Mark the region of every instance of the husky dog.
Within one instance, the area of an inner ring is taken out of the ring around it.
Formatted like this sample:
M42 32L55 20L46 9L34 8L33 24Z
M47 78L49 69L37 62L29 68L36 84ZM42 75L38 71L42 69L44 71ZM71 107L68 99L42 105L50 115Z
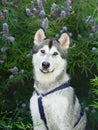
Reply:
M67 61L67 51L69 47L70 41L69 36L65 32L61 34L59 38L57 39L53 39L47 38L45 33L43 29L39 29L36 33L34 39L34 44L32 62L34 66L34 76L35 80L34 85L35 90L33 93L33 95L30 100L30 107L34 128L34 130L85 130L86 122L86 117L85 112L82 111L78 100L74 92L74 89L70 86L69 79L70 79L66 71Z

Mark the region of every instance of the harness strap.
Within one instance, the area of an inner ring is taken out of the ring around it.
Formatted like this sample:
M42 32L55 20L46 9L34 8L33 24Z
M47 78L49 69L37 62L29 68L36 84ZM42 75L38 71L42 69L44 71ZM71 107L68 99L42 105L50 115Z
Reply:
M40 94L36 89L36 93L38 96L41 95L43 97L48 95L52 93L66 88L70 86L70 82L67 82L63 84L58 87L57 87L50 91L44 94L42 93Z
M80 115L75 123L73 128L75 128L81 119L84 114L84 112L81 108Z
M47 121L45 115L43 106L42 101L42 97L39 97L38 100L38 105L40 116L40 117L43 121L45 125L45 126L47 129L48 130L49 130L47 125Z
M37 90L36 89L36 93L39 97L38 98L38 104L39 112L41 120L43 120L44 123L47 130L49 130L47 123L47 121L45 115L43 104L42 99L43 97L48 95L52 93L66 88L70 86L70 84L71 83L67 82L58 87L53 89L53 90L50 91L44 94L39 94Z
M66 88L70 86L70 84L71 83L67 82L58 87L44 94L39 94L37 90L36 89L36 93L39 97L38 98L38 104L39 112L41 120L43 120L45 126L47 130L49 130L47 123L47 121L45 115L43 104L42 99L43 97L48 95L52 93ZM73 128L75 128L81 119L81 118L84 114L83 110L81 110L80 115L76 122L75 123Z

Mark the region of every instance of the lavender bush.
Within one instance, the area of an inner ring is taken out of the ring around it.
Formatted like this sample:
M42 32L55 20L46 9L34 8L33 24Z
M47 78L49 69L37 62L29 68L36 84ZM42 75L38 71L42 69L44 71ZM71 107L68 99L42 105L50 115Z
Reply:
M97 10L98 0L75 0L77 1L71 0L60 0L56 1L50 0L49 1L45 0L8 0L1 0L0 3L0 91L0 106L2 106L2 102L5 99L3 95L6 91L14 91L12 95L16 95L17 89L19 90L19 86L28 86L28 81L33 83L33 77L31 60L34 35L38 28L43 27L49 36L57 38L59 37L59 34L65 31L69 34L71 40L71 44L69 49L68 68L69 73L74 77L75 75L78 80L78 72L79 76L83 74L89 78L95 74L97 74L98 68L98 8ZM25 129L28 125L21 128L21 124L18 123L17 126L12 126L19 129ZM19 119L23 124L22 120L21 115L19 115ZM16 90L12 90L16 86ZM86 102L85 107L88 107ZM22 107L26 106L23 103ZM21 100L24 99L20 96ZM32 128L30 125L29 129ZM94 127L92 130L96 129ZM15 112L18 113L20 112Z

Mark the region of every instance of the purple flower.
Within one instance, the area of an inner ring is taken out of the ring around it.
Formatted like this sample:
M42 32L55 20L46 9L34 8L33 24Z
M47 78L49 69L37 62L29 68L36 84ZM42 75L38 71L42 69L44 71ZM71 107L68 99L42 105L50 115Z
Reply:
M89 35L89 39L95 38L94 37L94 33L90 33Z
M71 4L72 0L66 0L66 2Z
M0 32L0 35L4 33L2 32Z
M12 43L16 40L15 39L13 36L9 36L8 38L7 36L7 40Z
M37 3L40 10L43 10L43 7L42 0L37 0Z
M86 19L82 19L82 23L85 24L86 24Z
M5 52L8 48L9 47L2 47L1 50L1 52Z
M42 22L42 27L43 29L44 27L45 31L48 26L48 18L45 18Z
M79 41L82 37L82 35L78 34L78 39Z
M64 10L62 10L60 15L63 19L66 15L66 11Z
M18 22L18 19L13 19L13 22L16 23Z
M70 32L69 31L69 35L71 38L73 34Z
M3 10L3 11L6 16L8 14L8 10L6 9Z
M22 106L22 108L26 108L26 103L23 103Z
M51 15L53 15L53 17L57 17L60 16L60 11L56 4L54 2L51 7Z
M97 110L93 109L92 108L91 113L95 113L96 111Z
M34 15L33 14L29 8L24 9L26 10L27 17L28 16L31 18L33 18Z
M98 25L94 25L96 26L92 26L92 31L95 31L93 32L98 31Z
M3 13L1 11L0 14L0 21L4 19Z
M57 10L57 6L56 3L53 3L51 9L51 13L54 12L58 11Z
M56 34L55 38L56 36L56 39L58 39L60 35L58 34Z
M98 49L95 47L93 47L92 50L94 52Z
M9 32L9 27L7 23L3 23L3 32L4 36L8 36Z
M67 6L66 11L66 15L69 15L72 8L71 6Z
M2 0L2 4L6 4L7 2L7 0Z
M45 14L45 11L43 10L41 10L39 14L41 18L44 18Z
M35 2L31 1L32 10L34 7L34 3Z
M90 23L94 23L94 19L91 17L89 20Z
M32 11L32 13L38 13L37 9L35 8L33 8Z
M44 0L44 2L47 2L47 0Z
M70 0L66 0L66 5L69 6L70 5L72 1Z
M4 62L4 60L0 60L0 64L3 64Z
M20 0L15 0L15 4L16 3L20 2Z
M25 9L26 11L27 16L30 16L31 10L28 8Z
M18 117L18 121L22 121L24 119L22 117Z
M2 14L4 13L0 12L0 17L4 15Z
M89 111L89 107L85 107L84 109L86 112Z
M25 73L24 72L24 69L22 69L18 72L21 74Z
M87 22L92 23L94 22L94 18L93 20L92 16L88 16L86 20L86 24Z
M11 6L15 5L14 4L14 2L7 2L6 4L10 5Z
M75 48L76 46L75 42L72 46L72 48Z
M14 76L12 73L9 77L9 79L12 79Z
M19 71L18 67L14 66L16 67L11 68L10 71L11 72L13 73L11 74L15 74Z
M62 30L65 31L67 31L67 27L65 25Z

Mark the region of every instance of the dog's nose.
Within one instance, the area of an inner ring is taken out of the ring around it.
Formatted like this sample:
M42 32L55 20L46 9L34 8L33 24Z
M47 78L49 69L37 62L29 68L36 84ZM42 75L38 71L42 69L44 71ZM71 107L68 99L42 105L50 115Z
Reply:
M42 67L45 69L48 69L50 65L50 63L45 61L45 62L42 63Z

